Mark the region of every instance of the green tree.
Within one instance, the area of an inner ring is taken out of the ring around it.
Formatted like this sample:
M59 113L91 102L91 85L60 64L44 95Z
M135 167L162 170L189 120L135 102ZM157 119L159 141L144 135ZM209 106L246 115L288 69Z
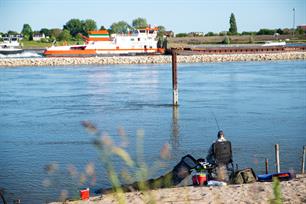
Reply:
M132 26L137 29L144 28L146 28L148 26L147 22L148 21L144 18L139 17L139 18L133 20L132 22Z
M127 22L123 21L118 21L120 22L113 23L110 28L112 34L113 33L127 33L130 28L131 30L131 27Z
M24 23L23 28L21 32L23 35L25 39L29 40L31 37L32 39L32 36L33 32L31 26L29 24L25 24Z
M77 19L72 19L68 21L63 27L63 29L64 29L68 30L73 37L75 37L78 33L82 33L83 29L83 26L81 20Z
M62 30L58 28L52 28L54 29L50 29L51 37L53 40L56 39L58 39L60 34L61 34Z
M280 28L276 30L276 34L277 33L281 35L285 34L284 33L282 29Z
M244 31L240 34L243 35L256 35L256 32L250 31Z
M180 33L176 34L176 37L187 37L189 35L186 33Z
M218 35L212 32L209 32L205 35L208 36L215 36Z
M301 28L297 28L299 29L296 29L296 33L300 35L302 35L306 32Z
M69 31L65 29L59 34L58 39L60 41L67 41L71 40L72 37Z
M91 19L87 19L83 21L82 22L82 34L87 36L88 35L88 31L90 31L97 30L97 26L95 21Z
M17 35L19 33L15 31L10 31L12 30L8 31L8 33L6 34L11 35Z
M157 37L163 37L166 30L164 26L158 26L158 30Z
M83 36L79 33L75 38L74 36L74 40L77 41L78 45L79 44L84 42L84 40Z
M229 33L233 35L236 35L237 33L237 28L235 16L232 12L230 18L229 24L230 23Z
M223 31L219 33L219 36L226 36L227 35L227 31Z
M274 35L276 31L273 29L267 29L263 28L265 29L261 29L255 34L258 35Z
M100 28L100 30L107 30L105 26L102 25Z
M46 36L51 36L51 30L50 30L46 28L42 28L40 31L40 33L45 35Z

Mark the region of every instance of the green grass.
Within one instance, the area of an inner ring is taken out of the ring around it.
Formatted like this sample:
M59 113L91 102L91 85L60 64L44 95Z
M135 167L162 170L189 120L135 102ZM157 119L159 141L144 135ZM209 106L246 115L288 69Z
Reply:
M49 47L53 44L51 43L46 43L35 41L22 40L21 42L20 40L20 44L21 44L23 48L27 49L28 48L44 48Z
M52 46L52 42L48 42L34 41L25 40L21 40L20 42L23 48L26 49L46 49L44 48ZM55 45L60 46L65 44L69 45L84 44L84 42L78 41L67 41L69 42L61 41L57 41Z
M282 199L281 186L279 179L275 177L274 179L273 177L273 184L272 182L273 192L274 198L272 199L270 199L270 204L281 204L283 203Z

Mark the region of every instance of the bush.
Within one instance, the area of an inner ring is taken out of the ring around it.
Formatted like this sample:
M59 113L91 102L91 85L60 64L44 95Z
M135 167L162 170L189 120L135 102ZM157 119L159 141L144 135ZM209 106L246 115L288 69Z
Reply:
M67 41L71 40L72 37L69 31L67 30L63 30L60 34L58 38L59 41Z
M257 33L257 35L274 35L276 31L273 29L260 29Z
M227 36L226 35L222 43L225 44L230 44L230 38Z
M187 37L189 35L186 33L180 33L176 34L176 37Z
M212 32L209 32L205 35L208 36L216 36L218 35Z
M243 35L255 35L256 33L257 32L248 31L244 31L240 34Z
M48 43L49 41L49 39L45 38L43 38L39 41L43 43Z
M302 35L306 32L302 29L300 28L299 27L296 31L297 34Z
M225 31L221 32L220 31L219 36L226 36L227 34L227 32Z

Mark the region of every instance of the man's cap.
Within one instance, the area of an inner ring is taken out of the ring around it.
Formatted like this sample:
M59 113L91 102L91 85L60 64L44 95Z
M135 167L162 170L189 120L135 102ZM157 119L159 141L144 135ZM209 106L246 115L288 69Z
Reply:
M224 137L224 133L221 129L219 132L218 130L218 137L221 137L222 134Z

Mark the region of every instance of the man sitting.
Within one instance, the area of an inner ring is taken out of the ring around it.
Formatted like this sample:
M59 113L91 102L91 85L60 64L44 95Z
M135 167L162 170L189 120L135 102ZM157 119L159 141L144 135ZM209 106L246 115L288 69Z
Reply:
M233 167L232 154L231 142L225 139L223 131L219 130L217 137L217 140L213 143L209 149L208 154L206 158L208 162L216 166L216 173L218 178L227 180L228 178L228 171L234 171Z

